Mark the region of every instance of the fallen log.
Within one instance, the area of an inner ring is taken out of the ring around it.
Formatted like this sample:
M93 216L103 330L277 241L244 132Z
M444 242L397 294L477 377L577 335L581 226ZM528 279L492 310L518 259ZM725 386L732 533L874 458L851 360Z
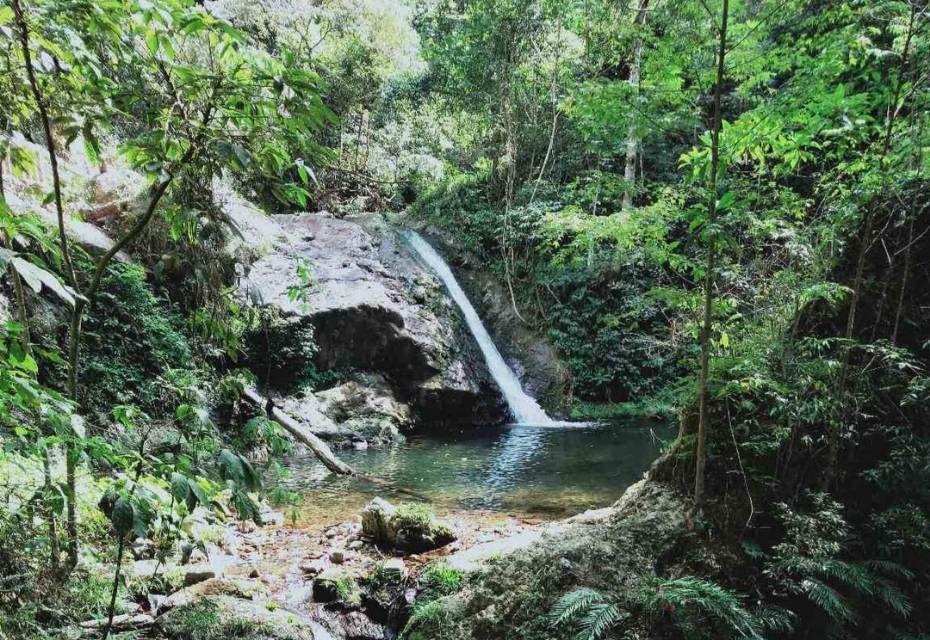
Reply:
M276 407L272 406L268 416L284 428L297 440L308 447L329 470L337 474L355 476L362 476L357 471L337 457L323 440L311 432L303 425ZM258 407L263 408L268 406L266 399L259 395L255 390L247 388L244 392L245 396Z
M246 398L260 409L264 409L270 418L280 425L297 440L308 447L329 470L335 473L355 477L390 489L395 492L409 496L424 502L430 502L430 498L414 491L397 486L387 480L359 472L349 465L338 458L327 444L302 424L286 413L271 404L254 389L246 388L243 393Z
M142 613L144 614L125 614L114 616L110 628L114 632L143 629L152 626L155 621L151 615ZM85 630L92 631L97 631L102 629L108 625L108 618L103 618L81 622L80 627Z

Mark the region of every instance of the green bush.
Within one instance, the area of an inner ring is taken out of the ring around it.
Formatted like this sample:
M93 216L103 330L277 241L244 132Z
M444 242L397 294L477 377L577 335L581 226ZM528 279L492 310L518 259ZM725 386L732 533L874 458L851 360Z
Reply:
M142 268L134 265L118 264L110 269L104 278L96 302L84 322L85 328L81 374L82 403L93 410L106 412L115 404L134 404L153 417L161 417L166 411L173 411L173 403L167 401L170 395L157 378L168 369L189 367L192 360L192 350L188 339L182 331L183 321L168 308L167 303L152 293Z

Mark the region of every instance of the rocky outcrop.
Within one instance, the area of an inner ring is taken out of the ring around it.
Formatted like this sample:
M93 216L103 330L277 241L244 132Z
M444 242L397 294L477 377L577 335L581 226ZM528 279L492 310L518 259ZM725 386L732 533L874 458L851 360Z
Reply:
M314 403L329 420L374 439L388 439L414 425L449 426L501 422L505 416L503 404L478 352L439 282L415 257L403 239L377 215L338 220L325 214L304 214L277 219L288 240L275 245L252 265L241 286L245 297L274 311L280 322L269 330L291 337L309 328L316 346L310 362L301 362L298 350L281 362L283 350L273 347L278 386L283 389L288 381L310 365L317 373L338 372L352 382L315 394ZM255 351L283 341L265 335L256 340Z
M357 434L369 442L393 442L403 438L401 433L412 426L411 410L407 404L398 401L390 387L384 379L376 375L362 376L360 382L350 381L314 394L318 400L321 412L350 433Z

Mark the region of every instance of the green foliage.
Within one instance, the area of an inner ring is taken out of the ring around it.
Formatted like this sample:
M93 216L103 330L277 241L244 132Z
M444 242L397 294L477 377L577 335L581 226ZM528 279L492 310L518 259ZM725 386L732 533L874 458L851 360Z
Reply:
M293 444L283 432L280 426L276 423L263 416L257 416L250 419L243 425L240 435L243 450L258 449L267 449L273 458L278 458L293 451Z
M424 635L420 630L425 630L425 633L433 633L433 630L441 630L450 617L449 613L441 600L431 600L427 601L417 601L414 605L412 612L399 636L399 640L425 640L429 637L442 637L433 635Z
M718 627L728 633L744 638L763 639L763 627L758 619L751 612L746 610L737 596L730 591L712 582L693 577L683 577L674 579L657 580L654 589L646 595L645 609L656 617L667 611L672 613L674 623L688 637L712 637L713 633L711 629Z
M787 631L791 629L787 612L768 610L753 612L746 609L737 595L715 583L691 576L668 579L653 578L648 589L628 602L616 600L598 590L582 587L566 592L552 607L548 615L554 626L574 628L576 640L600 640L620 631L625 621L636 612L656 622L667 616L685 638L709 638L724 634L728 637L737 637L761 640L766 629Z
M89 356L84 360L81 374L85 396L81 402L99 412L114 404L135 403L143 410L159 417L170 409L170 397L159 378L170 369L190 367L192 352L189 340L182 331L183 324L149 288L144 270L136 266L119 264L113 267L102 282L102 289L98 295L99 305L85 320L86 348Z
M811 494L810 499L810 512L798 513L783 505L778 505L779 515L786 529L785 541L775 546L766 570L790 592L806 597L824 613L832 624L840 628L855 621L856 614L844 591L856 598L875 599L895 614L906 618L912 609L909 599L895 584L896 580L909 581L915 576L909 569L890 561L852 562L839 558L849 541L850 528L840 513L840 505L824 494Z
M460 590L464 584L464 575L454 568L442 562L437 561L429 564L418 576L419 587L422 591L420 597L435 598L450 595Z
M348 606L358 606L361 602L361 591L357 582L352 576L339 576L336 580L335 584L338 595L340 601L344 603Z
M562 596L553 606L549 615L556 626L571 625L577 627L576 640L600 640L607 637L614 627L620 623L628 614L620 609L617 605L608 601L603 594L595 590L584 588L580 588L569 592Z

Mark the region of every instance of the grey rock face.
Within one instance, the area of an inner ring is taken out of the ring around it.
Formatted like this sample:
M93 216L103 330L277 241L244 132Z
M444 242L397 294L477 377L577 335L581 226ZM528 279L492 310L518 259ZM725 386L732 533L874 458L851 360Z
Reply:
M278 218L287 239L253 264L242 284L243 297L275 309L283 324L273 330L301 335L291 327L310 327L317 347L311 363L319 371L351 371L356 386L332 389L316 396L320 410L334 423L348 426L348 430L388 439L397 431L416 425L460 425L502 422L505 408L480 356L438 280L421 264L397 232L374 215L342 220L312 213ZM291 362L286 368L293 372L302 370L309 363ZM309 268L310 282L298 277L298 269ZM277 349L276 357L281 358L288 350Z

